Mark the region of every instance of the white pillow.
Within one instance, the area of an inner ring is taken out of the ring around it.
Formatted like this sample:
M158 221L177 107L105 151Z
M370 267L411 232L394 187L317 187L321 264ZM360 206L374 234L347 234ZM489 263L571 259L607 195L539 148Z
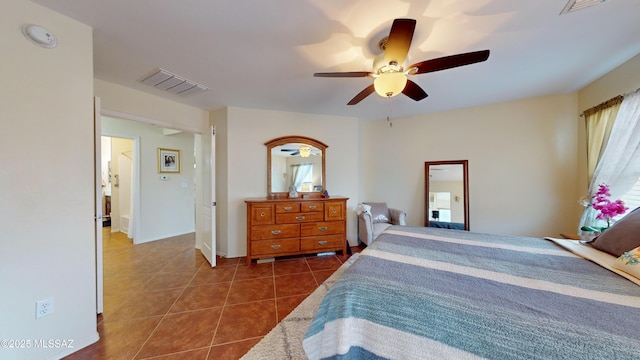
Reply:
M619 257L616 260L611 266L615 268L623 271L640 279L640 246L633 249L624 253Z
M361 203L357 205L356 211L359 216L362 212L363 213L371 214L371 206L369 205L363 204Z

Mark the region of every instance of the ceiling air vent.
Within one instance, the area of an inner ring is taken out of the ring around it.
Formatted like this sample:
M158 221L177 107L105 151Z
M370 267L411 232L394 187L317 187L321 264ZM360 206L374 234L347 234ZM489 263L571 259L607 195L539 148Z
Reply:
M579 10L587 8L604 2L607 0L569 0L568 2L560 14L561 15L573 12Z
M141 79L140 82L171 93L184 96L209 90L206 86L193 82L163 69L158 69L151 74Z

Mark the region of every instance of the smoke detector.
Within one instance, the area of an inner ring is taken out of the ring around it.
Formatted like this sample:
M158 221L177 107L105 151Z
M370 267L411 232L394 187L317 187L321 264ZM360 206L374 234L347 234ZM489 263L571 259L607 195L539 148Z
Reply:
M41 26L33 24L29 24L24 26L22 30L23 33L29 40L38 45L45 48L55 48L57 45L57 39L55 35L51 32L45 28Z

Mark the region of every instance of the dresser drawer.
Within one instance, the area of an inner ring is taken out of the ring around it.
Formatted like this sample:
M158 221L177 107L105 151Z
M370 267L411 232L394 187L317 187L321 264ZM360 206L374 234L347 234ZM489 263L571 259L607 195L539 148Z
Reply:
M345 228L345 221L334 221L332 222L324 222L308 223L304 223L300 225L301 229L300 232L302 236L317 236L337 234L344 234L346 229Z
M283 214L276 214L276 223L279 224L295 223L312 222L317 222L323 220L323 213L319 212L307 212L305 213Z
M246 199L247 209L246 234L246 264L250 266L254 259L308 254L317 252L341 251L346 254L346 203L348 198L342 197L322 198L315 195L301 198L281 198L274 199L270 193L268 198L262 198Z
M302 238L301 241L301 247L302 251L319 251L340 249L344 248L346 240L344 234L338 235L317 236Z
M321 202L305 202L301 203L301 211L304 212L323 212L324 210L324 204Z
M275 224L274 204L259 204L251 206L250 217L251 215L250 225L260 225Z
M333 201L335 202L327 202L323 205L325 205L325 221L345 220L345 202Z
M300 242L298 237L293 239L270 240L254 241L251 242L251 255L253 256L282 254L285 253L297 252L300 251Z
M251 229L251 237L252 241L255 240L280 239L286 238L299 237L300 235L300 225L296 224L280 224L276 225L254 226Z
M277 203L276 206L276 213L296 213L300 212L300 203L298 202L286 202L282 203Z

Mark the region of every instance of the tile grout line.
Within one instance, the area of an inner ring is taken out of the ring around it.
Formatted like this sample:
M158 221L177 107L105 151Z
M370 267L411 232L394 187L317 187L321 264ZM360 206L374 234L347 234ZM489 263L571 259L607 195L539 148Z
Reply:
M274 301L275 311L274 313L276 325L278 324L278 303L277 299L278 297L276 284L275 265L275 260L271 263L272 265L272 280L274 296Z
M182 289L176 298L173 302L167 309L158 323L150 333L145 340L139 347L137 352L134 355L132 359L133 360L139 355L141 351L151 338L163 322L173 307L180 298L185 291L189 284L195 277L200 269L206 263L202 263L199 267L194 273L191 278ZM163 268L169 265L167 264L163 267L158 271L157 271L154 277L161 272ZM165 355L170 355L168 354L162 354Z
M221 313L215 328L214 333L210 341L209 348L206 359L208 359L214 345L214 341L221 323L225 308L226 308L228 300L233 284L236 279L236 275L238 271L238 267L240 266L240 261L237 261L235 267L233 276L230 282L229 288L228 288L224 303L223 302Z

